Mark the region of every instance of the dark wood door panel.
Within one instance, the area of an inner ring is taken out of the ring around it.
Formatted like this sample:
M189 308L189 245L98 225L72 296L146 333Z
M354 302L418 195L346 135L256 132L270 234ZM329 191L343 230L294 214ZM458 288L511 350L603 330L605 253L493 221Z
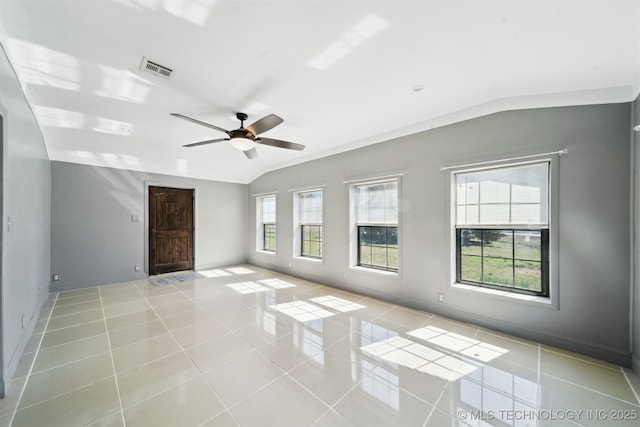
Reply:
M193 190L161 187L149 187L149 258L149 274L154 274L193 269Z

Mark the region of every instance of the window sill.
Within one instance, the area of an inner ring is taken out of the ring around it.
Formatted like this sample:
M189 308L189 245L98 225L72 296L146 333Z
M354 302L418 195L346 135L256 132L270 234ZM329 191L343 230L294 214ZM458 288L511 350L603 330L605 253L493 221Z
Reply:
M321 258L316 258L300 256L293 257L293 259L297 261L299 260L314 263L323 263L323 259Z
M550 297L545 297L518 293L470 285L459 283L455 283L451 285L452 289L458 290L471 293L485 295L502 299L507 299L516 302L536 304L546 308L555 308Z
M350 269L353 270L359 271L376 274L386 276L397 278L399 277L399 272L395 272L376 269L374 268L370 268L358 266L351 266Z
M260 249L256 250L256 253L261 254L270 255L275 256L277 252L273 251L258 250Z

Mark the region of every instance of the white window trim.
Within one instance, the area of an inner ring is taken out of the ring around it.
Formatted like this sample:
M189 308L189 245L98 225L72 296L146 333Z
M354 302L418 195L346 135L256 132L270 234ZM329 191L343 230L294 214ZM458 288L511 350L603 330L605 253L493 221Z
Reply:
M278 238L277 226L278 206L278 201L277 192L273 192L271 193L264 193L255 195L256 211L256 252L262 254L275 256L277 254ZM276 251L270 251L264 250L264 231L262 217L262 199L268 197L275 197L276 213L276 222L274 223L276 227Z
M293 196L293 255L293 259L307 261L314 263L324 263L325 253L325 227L324 223L325 213L325 197L324 186L320 187L314 187L292 190ZM322 192L322 222L319 224L322 228L322 241L321 252L322 256L319 258L315 258L301 255L302 245L301 228L302 224L300 218L300 194L311 192Z
M343 182L349 185L350 220L349 227L350 233L349 268L354 271L370 273L377 275L387 276L400 279L403 270L402 265L402 208L401 204L402 198L402 175L399 174L381 176L376 178L348 180ZM398 214L397 229L398 247L398 271L390 271L367 267L358 265L357 205L356 204L355 189L357 186L378 184L389 182L397 182L398 194Z
M450 267L448 271L448 283L452 292L471 293L480 298L486 297L541 307L555 310L559 310L559 232L558 228L559 212L559 162L558 155L551 157L546 154L536 158L535 156L530 160L518 162L510 161L494 162L490 166L449 168L446 171L449 187L447 209L447 214L450 237L448 241L449 247L448 251L450 263ZM502 290L470 285L456 282L456 213L455 206L456 174L515 166L520 166L545 162L549 162L549 285L549 296L536 296Z

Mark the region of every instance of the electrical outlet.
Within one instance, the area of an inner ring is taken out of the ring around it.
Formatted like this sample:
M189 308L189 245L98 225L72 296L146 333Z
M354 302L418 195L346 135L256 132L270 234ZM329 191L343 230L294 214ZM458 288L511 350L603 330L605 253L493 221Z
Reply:
M141 271L140 270L140 266L136 265L134 267L134 271L137 272Z
M343 273L343 279L346 279L347 277L346 273Z
M58 274L53 274L52 279L54 281L59 281L60 279L60 275Z
M22 315L22 328L26 327L25 326L25 322L26 320L25 315Z
M292 263L289 263L289 268L292 268Z
M445 302L445 298L443 293L438 293L438 301L439 303L443 303Z

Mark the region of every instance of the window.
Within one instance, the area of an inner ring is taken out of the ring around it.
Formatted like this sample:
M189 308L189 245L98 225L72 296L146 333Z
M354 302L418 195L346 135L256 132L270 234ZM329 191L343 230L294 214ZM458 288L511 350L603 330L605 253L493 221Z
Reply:
M365 267L395 272L398 272L398 179L389 181L354 185L352 194L355 199L355 217L357 241L357 265Z
M258 234L258 249L263 251L274 252L276 251L276 195L270 195L268 196L262 196L257 198Z
M455 174L455 204L456 275L457 282L543 296L548 296L549 282L548 262L549 254L549 162L495 168Z
M297 193L299 211L300 237L300 250L296 251L301 257L322 258L322 224L323 194L322 190L314 190Z

